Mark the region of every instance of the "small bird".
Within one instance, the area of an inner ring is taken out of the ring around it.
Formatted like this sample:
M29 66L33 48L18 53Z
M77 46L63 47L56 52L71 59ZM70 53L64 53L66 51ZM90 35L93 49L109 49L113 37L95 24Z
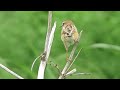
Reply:
M77 42L78 42L79 35L76 27L72 21L71 20L67 20L63 22L62 23L62 27L61 36L61 40L62 40L66 50L66 59L68 62L68 48L72 45L73 45Z

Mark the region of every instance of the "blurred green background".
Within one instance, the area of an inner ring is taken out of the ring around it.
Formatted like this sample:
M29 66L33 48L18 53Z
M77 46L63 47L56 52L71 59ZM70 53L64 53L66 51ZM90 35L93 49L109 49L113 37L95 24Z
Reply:
M54 11L53 14L53 22L57 20L57 26L50 56L49 60L51 60L59 66L61 70L62 70L66 62L65 59L65 49L61 40L60 33L61 35L61 24L64 20L68 20L68 19L73 21L78 29L78 31L84 30L82 36L81 41L78 48L76 52L77 53L80 48L84 48L83 49L79 56L72 67L70 68L72 69L76 68L78 73L79 72L86 73L91 73L91 75L77 75L69 76L68 79L116 79L120 78L120 51L118 50L111 49L97 48L91 48L90 45L92 45L96 43L105 43L119 46L120 44L120 12L114 11L61 11ZM40 60L37 60L33 69L33 71L30 70L32 62L34 61L34 59L42 53L44 49L45 37L46 39L48 12L46 11L8 11L1 11L0 14L0 63L6 66L18 74L27 79L34 79L37 77L37 73L39 65ZM58 78L59 74L56 68L53 67L49 65L47 65L45 76L46 79L54 79ZM0 79L7 79L16 78L2 69L0 67Z

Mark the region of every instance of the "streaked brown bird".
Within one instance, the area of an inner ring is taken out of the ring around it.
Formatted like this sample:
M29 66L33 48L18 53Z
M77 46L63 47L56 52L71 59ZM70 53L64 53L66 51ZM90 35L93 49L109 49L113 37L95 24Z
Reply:
M68 48L72 45L73 45L77 42L78 42L79 35L76 27L72 21L71 20L67 20L63 22L62 25L61 37L61 41L62 40L66 50L66 59L68 62Z

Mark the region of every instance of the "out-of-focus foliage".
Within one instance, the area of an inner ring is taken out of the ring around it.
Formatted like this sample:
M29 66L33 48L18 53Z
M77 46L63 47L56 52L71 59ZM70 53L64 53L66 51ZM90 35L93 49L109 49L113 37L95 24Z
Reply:
M76 52L76 55L78 50L78 49L82 47L83 49L81 53L75 62L72 68L70 69L76 68L78 72L84 72L91 73L91 75L87 75L71 76L67 78L71 78L79 79L94 78L111 78L115 79L116 78L120 78L120 64L119 66L120 60L120 52L116 50L110 49L95 49L88 47L91 45L95 43L104 43L116 45L120 46L120 12L106 12L108 11L103 12L97 11L99 12L92 11L86 12L88 11L54 11L53 14L53 22L57 20L57 28L55 33L55 37L53 43L51 52L49 60L51 60L55 63L59 65L60 69L62 69L66 63L65 58L65 49L62 42L60 37L61 31L61 23L65 20L69 19L73 21L78 29L78 31L83 30L84 30L82 35L81 42ZM16 11L10 12L2 12L1 10L0 15L0 62L9 68L25 78L29 79L30 78L36 78L37 76L37 72L39 65L39 60L36 62L32 72L30 71L31 65L33 61L37 56L41 54L44 49L44 46L47 29L47 24L48 12L44 11L40 11L40 12L33 11L15 12ZM51 78L58 78L59 74L56 68L53 67L49 65L47 65L45 76L46 79ZM16 78L2 69L0 67L0 78Z

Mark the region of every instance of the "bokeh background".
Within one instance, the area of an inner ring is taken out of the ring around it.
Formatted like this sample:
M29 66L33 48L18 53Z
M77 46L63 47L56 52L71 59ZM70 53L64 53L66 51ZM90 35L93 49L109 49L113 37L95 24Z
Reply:
M120 44L120 12L116 11L54 11L53 14L53 22L57 20L57 26L50 56L49 60L51 60L55 63L58 64L59 68L62 70L66 62L65 59L65 49L60 37L61 31L61 23L65 20L72 20L78 29L78 31L84 30L82 36L81 41L78 48L76 52L77 53L80 48L83 48L82 51L78 57L74 64L71 68L72 69L76 68L77 72L86 73L91 73L91 75L77 75L69 76L68 79L116 79L120 78L120 50L108 48L109 49L103 48L95 48L89 47L92 45L96 43L104 43L112 45L116 45L119 46ZM37 60L33 69L33 71L30 70L32 62L34 61L34 59L42 53L44 49L44 45L46 36L48 20L48 12L46 11L1 11L0 14L0 63L6 66L10 69L23 77L27 79L34 79L36 78L40 60ZM57 79L59 75L59 74L56 68L51 66L48 63L45 75L46 80L47 79ZM10 74L2 69L0 67L0 79L14 79L15 77Z

